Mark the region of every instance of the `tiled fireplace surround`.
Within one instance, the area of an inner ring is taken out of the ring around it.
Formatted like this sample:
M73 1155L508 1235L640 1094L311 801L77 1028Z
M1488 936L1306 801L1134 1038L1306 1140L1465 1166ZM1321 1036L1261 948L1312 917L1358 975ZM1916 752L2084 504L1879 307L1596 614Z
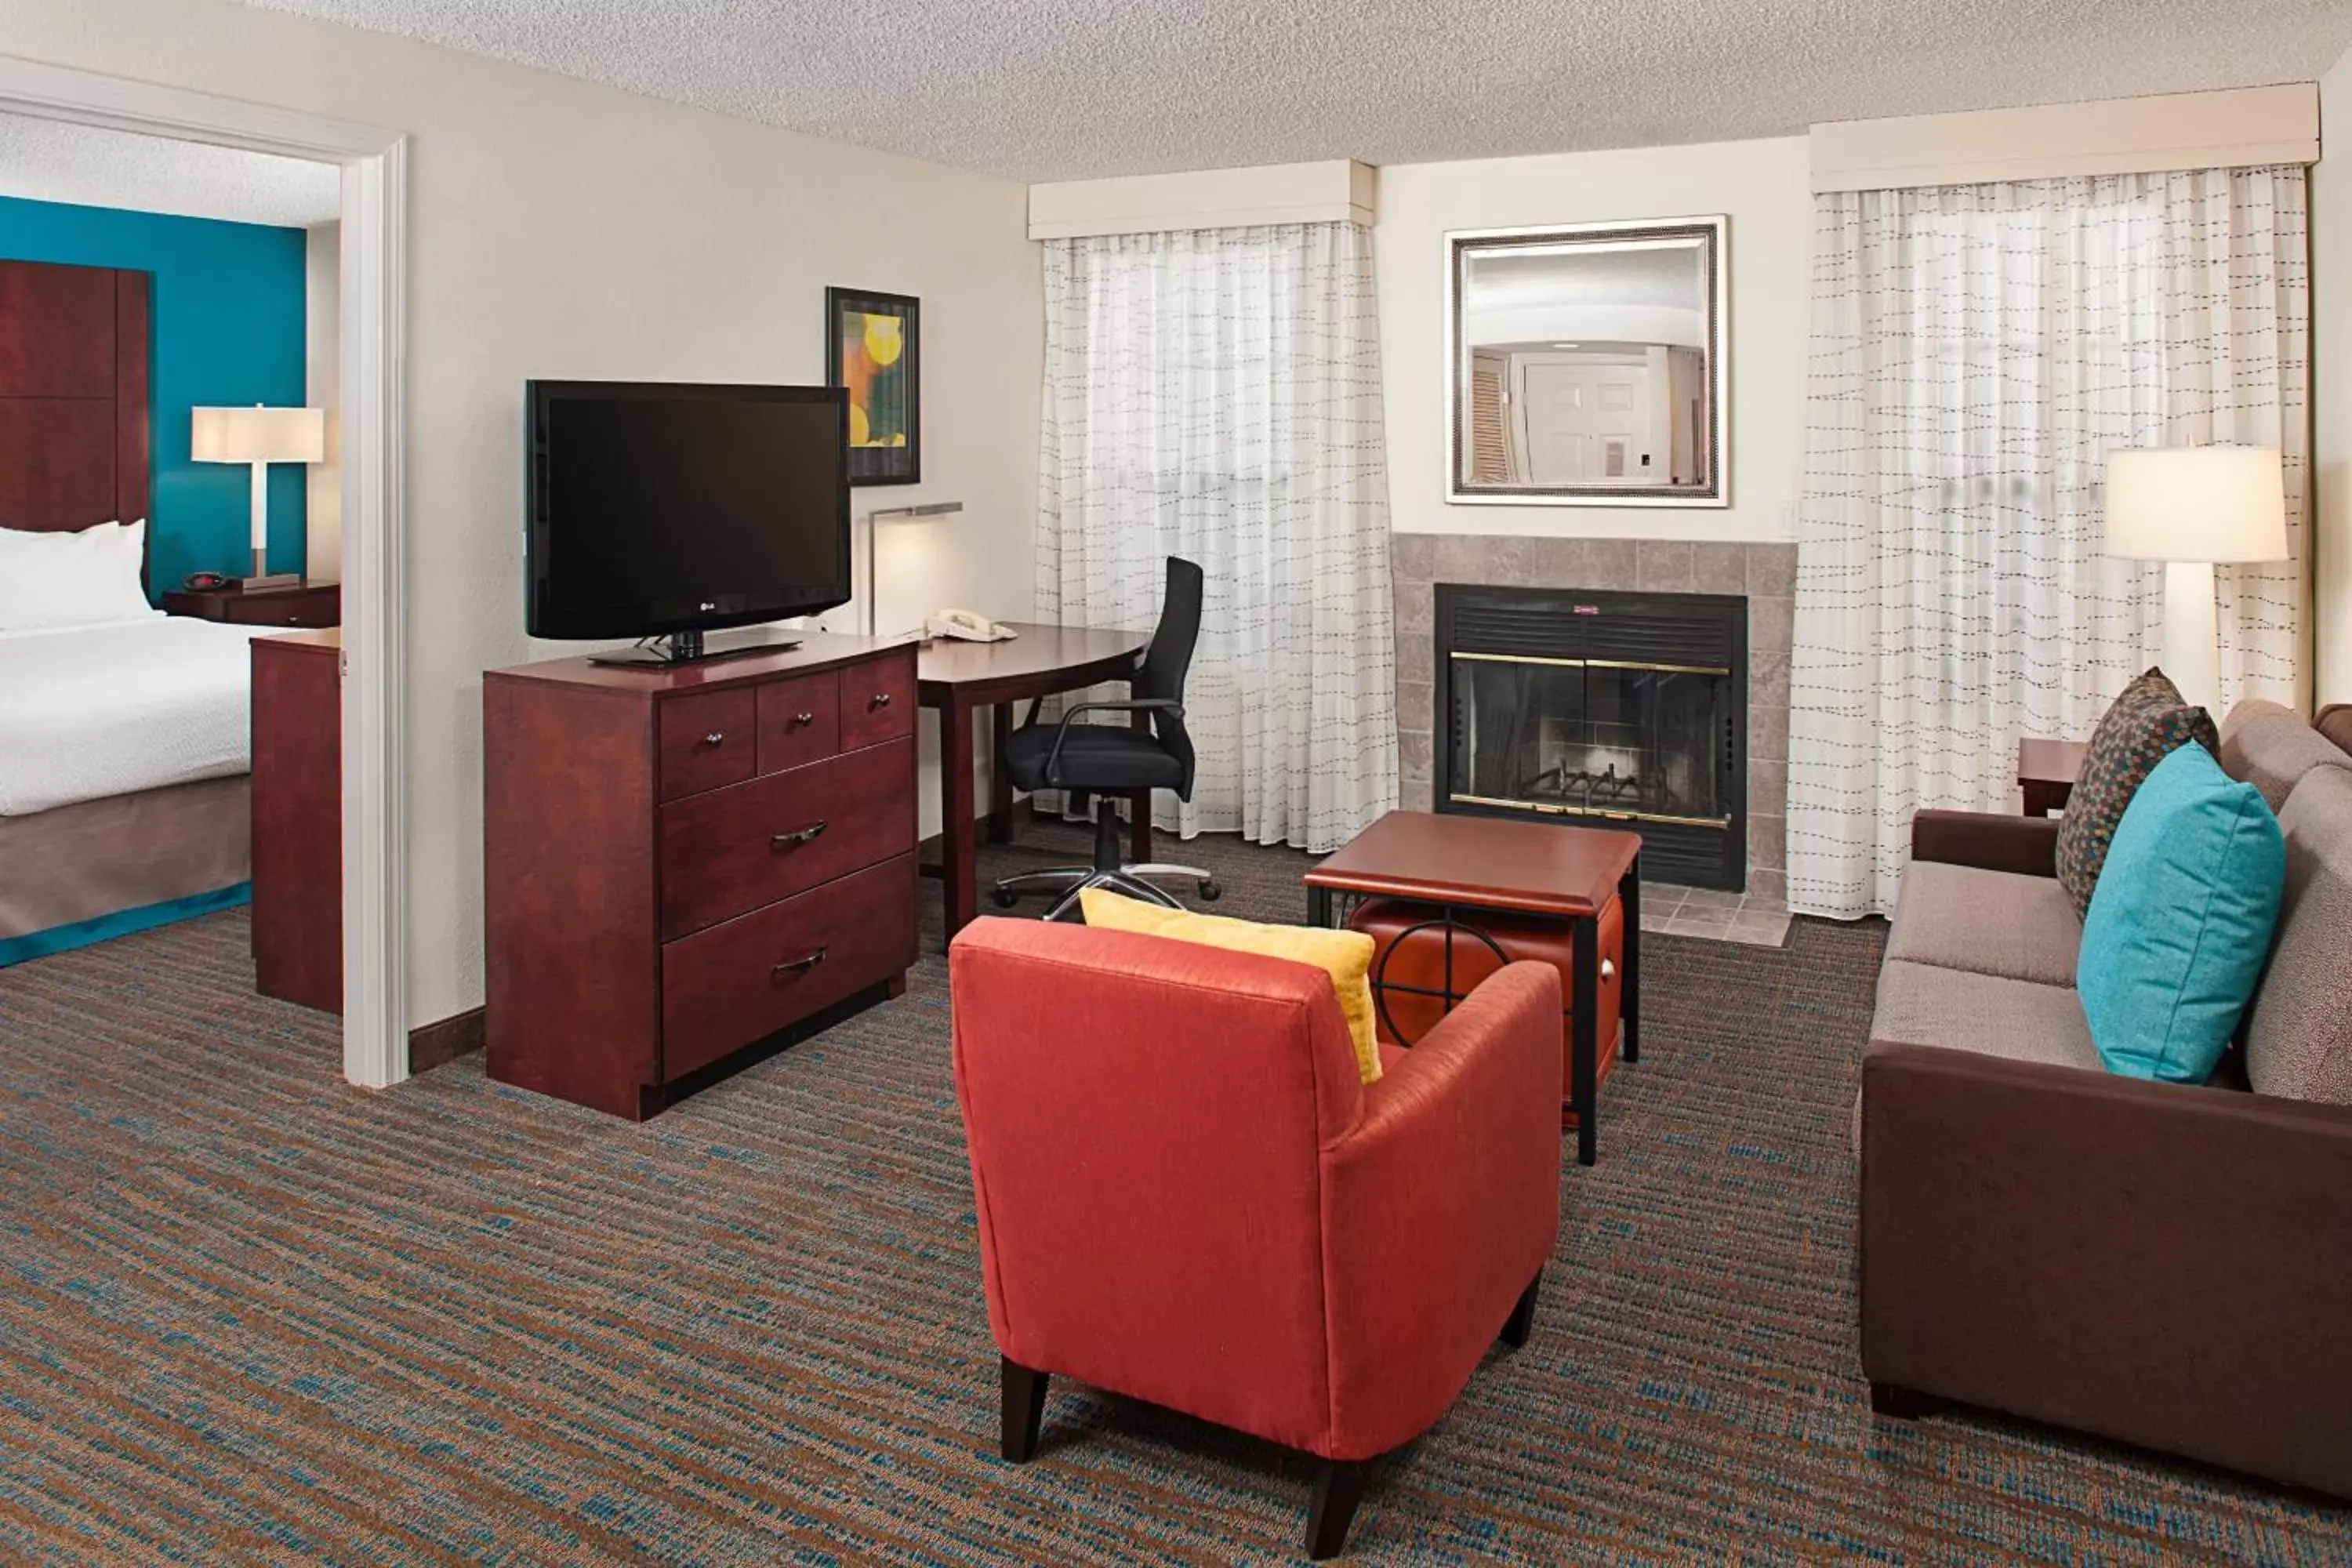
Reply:
M1401 533L1393 539L1397 700L1402 805L1409 809L1432 809L1434 759L1434 585L1439 583L1547 588L1743 595L1749 600L1748 786L1748 910L1783 909L1786 890L1784 827L1790 655L1797 552L1794 543ZM1711 935L1713 925L1746 921L1737 895L1694 892L1681 911L1645 910L1644 924Z

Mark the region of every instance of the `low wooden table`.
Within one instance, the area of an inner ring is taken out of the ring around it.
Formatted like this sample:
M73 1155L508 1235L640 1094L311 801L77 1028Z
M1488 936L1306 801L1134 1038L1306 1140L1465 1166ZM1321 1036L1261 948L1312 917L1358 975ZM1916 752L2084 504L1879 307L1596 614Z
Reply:
M2017 776L2022 796L2022 814L2028 816L2044 816L2064 808L2070 797L2087 745L2082 742L2028 738L2018 742Z
M1570 1099L1578 1115L1578 1160L1588 1166L1597 1160L1599 917L1612 895L1622 903L1622 1058L1629 1063L1638 1060L1641 838L1635 833L1458 815L1392 811L1306 875L1310 925L1334 925L1336 895L1402 899L1435 906L1450 920L1488 910L1560 920L1570 927L1572 954Z

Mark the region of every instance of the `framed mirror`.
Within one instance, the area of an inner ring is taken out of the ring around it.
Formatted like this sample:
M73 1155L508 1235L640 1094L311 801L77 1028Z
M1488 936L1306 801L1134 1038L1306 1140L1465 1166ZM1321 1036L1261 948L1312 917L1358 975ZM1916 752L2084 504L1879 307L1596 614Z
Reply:
M1467 503L1721 507L1727 504L1727 218L1717 216L1448 233L1447 356L1450 375L1448 501Z

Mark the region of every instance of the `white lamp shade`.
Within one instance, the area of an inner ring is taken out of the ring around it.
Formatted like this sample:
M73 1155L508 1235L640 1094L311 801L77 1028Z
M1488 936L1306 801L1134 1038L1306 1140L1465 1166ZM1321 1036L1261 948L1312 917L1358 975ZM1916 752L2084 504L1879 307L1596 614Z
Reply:
M194 461L247 464L279 462L318 463L324 459L325 416L321 408L255 406L196 407L192 410L191 457Z
M2105 543L2108 554L2124 559L2212 563L2279 561L2288 558L2282 453L2273 447L2212 446L2193 447L2126 448L2109 452L2105 472Z

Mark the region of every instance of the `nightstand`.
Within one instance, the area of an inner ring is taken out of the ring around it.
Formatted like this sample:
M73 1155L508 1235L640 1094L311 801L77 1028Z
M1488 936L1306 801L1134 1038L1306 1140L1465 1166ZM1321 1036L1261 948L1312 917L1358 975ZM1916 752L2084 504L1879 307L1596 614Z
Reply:
M167 591L161 605L169 614L236 624L321 628L337 626L340 622L340 584L332 583L248 591L237 588Z

